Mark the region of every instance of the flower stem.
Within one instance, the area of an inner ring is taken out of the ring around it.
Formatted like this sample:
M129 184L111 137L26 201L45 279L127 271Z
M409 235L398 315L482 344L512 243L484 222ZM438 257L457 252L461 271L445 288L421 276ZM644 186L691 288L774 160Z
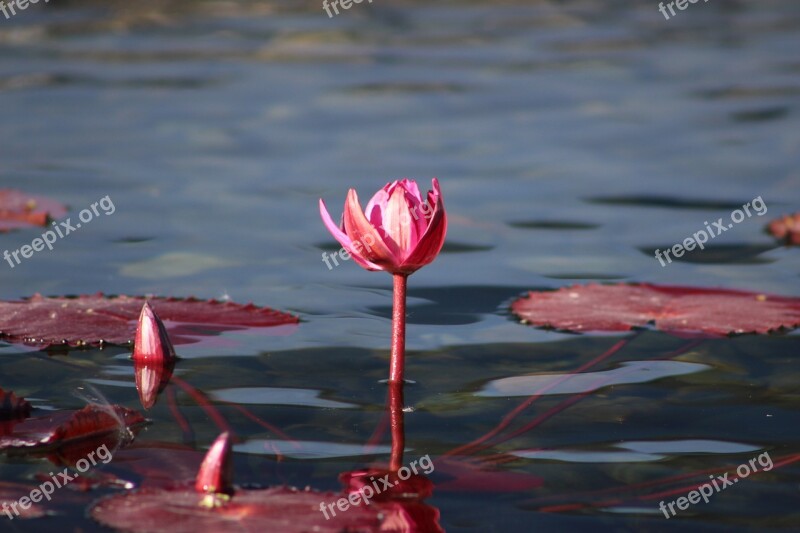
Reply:
M390 371L389 383L403 383L404 376L405 356L406 303L407 274L393 274L393 307L391 348Z
M392 440L390 464L390 471L397 471L402 465L405 444L404 427L403 396L405 357L406 303L407 281L407 274L393 274L393 307L390 370L388 400Z
M393 473L400 469L403 463L403 454L405 446L404 423L404 408L403 390L404 384L401 382L389 382L388 405L390 417L391 434L392 438L390 462L390 469Z

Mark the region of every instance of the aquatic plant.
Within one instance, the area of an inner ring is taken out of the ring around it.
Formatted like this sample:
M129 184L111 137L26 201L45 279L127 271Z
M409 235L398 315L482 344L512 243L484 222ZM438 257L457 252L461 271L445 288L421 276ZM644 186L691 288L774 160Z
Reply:
M438 180L434 178L432 182L432 190L423 198L415 181L407 179L397 180L386 185L371 198L364 211L361 207L355 189L350 189L345 202L341 227L334 223L322 199L319 202L321 216L326 227L360 266L370 271L385 271L392 274L394 286L393 294L392 343L389 382L403 382L404 375L407 277L420 268L432 262L438 255L444 243L447 227L447 219Z

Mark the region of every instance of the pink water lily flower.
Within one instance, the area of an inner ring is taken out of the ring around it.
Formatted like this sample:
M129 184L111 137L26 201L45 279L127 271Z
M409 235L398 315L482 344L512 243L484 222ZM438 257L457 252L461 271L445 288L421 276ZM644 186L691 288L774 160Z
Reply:
M396 274L408 275L434 260L439 253L444 243L447 227L446 215L438 180L434 178L432 182L432 190L423 198L415 181L407 179L397 180L386 185L373 196L363 212L355 189L349 190L345 204L341 227L334 223L323 201L320 198L320 213L327 228L356 262L365 269L374 271L381 270Z
M350 188L344 207L342 228L334 223L323 202L320 198L320 213L327 228L356 262L365 269L387 271L393 275L393 302L391 348L389 383L404 383L407 278L412 273L435 259L443 246L447 228L447 221L438 179L433 178L432 189L424 200L415 181L407 179L398 180L388 184L376 193L362 212L356 191Z

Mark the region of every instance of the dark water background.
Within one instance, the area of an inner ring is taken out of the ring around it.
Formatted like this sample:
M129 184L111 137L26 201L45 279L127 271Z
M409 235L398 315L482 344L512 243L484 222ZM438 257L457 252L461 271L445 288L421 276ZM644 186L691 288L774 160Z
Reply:
M548 372L569 373L611 346L619 337L569 335L523 327L507 316L508 301L523 291L589 281L632 281L737 288L798 296L799 250L778 247L762 231L767 220L800 206L800 4L792 0L708 1L664 21L655 1L409 2L374 0L329 19L317 2L92 2L52 0L0 21L0 184L62 200L76 213L108 194L116 209L15 268L0 263L1 298L89 293L176 295L249 301L297 313L305 323L287 336L227 335L228 344L183 347L179 375L210 394L243 396L229 389L247 388L248 408L302 441L321 443L318 456L275 463L270 455L237 454L237 481L337 489L336 475L386 456L327 457L335 445L350 444L357 455L380 419L387 370L391 289L387 274L365 272L350 262L329 271L320 254L338 249L318 218L317 199L323 196L337 217L349 186L366 198L383 183L403 176L440 179L450 220L447 246L439 259L410 278L408 377L418 382L406 391L408 457L435 456L484 434L524 398L478 396L495 379ZM491 449L488 454L547 447L551 455L517 459L500 470L541 476L545 485L533 491L437 491L428 502L440 509L446 531L624 531L797 529L798 466L792 465L753 477L667 521L652 502L559 513L540 513L536 499L556 495L565 503L575 493L745 462L766 450L774 457L799 453L797 335L708 340L651 372L651 380L602 388L528 434ZM86 350L68 355L82 370L5 345L0 348L0 386L29 398L39 409L81 407L70 392L89 378L113 402L138 407L130 364L124 350ZM686 259L662 268L652 251L669 247L758 196L769 212L746 219ZM685 344L672 336L647 331L595 371L611 371L626 363L656 359ZM63 518L1 524L16 531L95 529L80 505L61 505ZM148 415L155 421L136 442L182 440L163 400ZM49 467L40 460L3 459L2 481L26 480ZM178 395L202 449L218 430L188 398ZM18 249L42 232L33 229L1 235L3 249ZM242 418L231 421L255 446L271 436ZM309 397L278 405L270 388L306 388ZM522 416L525 422L567 397L547 396ZM649 440L651 455L618 446ZM685 374L679 363L705 364ZM435 471L430 479L443 485L447 476Z

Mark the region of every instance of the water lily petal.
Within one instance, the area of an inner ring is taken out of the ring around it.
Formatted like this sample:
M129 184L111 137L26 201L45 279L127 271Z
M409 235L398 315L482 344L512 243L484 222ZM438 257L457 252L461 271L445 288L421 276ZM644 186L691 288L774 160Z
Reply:
M409 193L402 187L396 187L391 194L389 201L383 213L383 229L387 237L387 241L390 240L394 243L398 250L398 254L404 259L415 247L418 239L417 228L410 211Z
M433 261L439 253L444 243L447 229L447 219L442 197L438 181L435 177L432 182L433 190L428 193L428 200L430 205L433 205L434 210L429 223L425 232L419 240L415 249L404 262L403 267L413 271Z
M323 200L320 199L319 208L320 206L320 212L323 222L329 231L334 237L359 265L363 268L374 271L384 270L383 268L363 257L361 253L363 250L356 250L351 239L333 221L325 205Z
M388 203L390 195L388 190L392 184L388 184L383 188L374 194L368 203L364 212L366 217L376 228L382 226L383 222L383 213Z
M381 266L385 270L392 271L395 266L399 265L400 253L396 246L393 242L385 240L381 234L366 218L359 204L357 194L354 189L350 189L345 205L344 216L344 223L345 231L352 241L357 241L363 245L362 257L366 260Z

